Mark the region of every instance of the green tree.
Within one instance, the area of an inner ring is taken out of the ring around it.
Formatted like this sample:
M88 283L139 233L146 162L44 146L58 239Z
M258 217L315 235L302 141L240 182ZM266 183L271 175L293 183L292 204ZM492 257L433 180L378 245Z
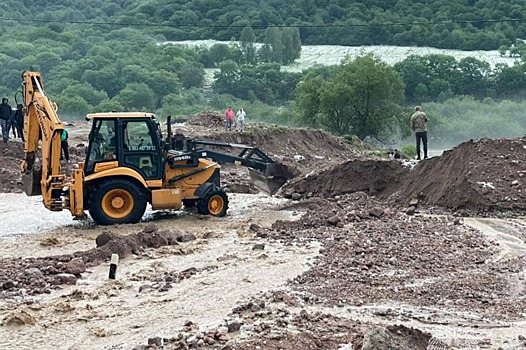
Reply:
M255 34L252 28L249 26L242 29L241 36L240 35L241 50L246 64L256 64L257 59L256 54L256 45L255 47L256 38Z
M151 88L144 83L130 83L115 96L115 100L125 108L129 110L145 111L146 112L150 111L154 111L156 104L156 98L155 94Z
M231 93L235 89L236 85L240 78L240 71L239 67L237 63L231 60L221 62L219 68L220 68L219 72L215 74L215 81L213 85L214 90L219 93Z
M282 32L283 57L283 64L290 64L295 60L300 57L301 49L301 41L298 28L284 28Z
M187 63L183 67L179 73L179 76L181 80L181 86L186 89L194 87L201 87L204 81L204 72L203 68L199 65L194 63Z
M398 73L388 65L372 55L359 56L354 60L347 58L335 71L323 85L323 88L317 89L310 80L307 87L303 86L308 80L301 84L296 91L296 103L299 107L301 114L310 118L315 117L321 125L325 126L328 130L341 134L353 133L362 139L368 136L380 138L391 130L400 128L400 109L399 105L404 99L404 84ZM306 96L305 92L310 92L310 96Z
M270 49L270 62L273 62L281 64L283 61L283 45L280 28L272 27L268 27L265 32L265 38L264 43L267 44Z

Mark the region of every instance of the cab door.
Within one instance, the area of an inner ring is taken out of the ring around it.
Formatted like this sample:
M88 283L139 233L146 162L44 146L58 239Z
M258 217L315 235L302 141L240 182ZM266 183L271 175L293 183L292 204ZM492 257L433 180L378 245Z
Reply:
M118 122L119 126L119 144L123 146L119 148L119 165L133 169L141 174L145 180L157 180L162 179L162 171L161 150L160 140L156 135L156 130L151 120L144 118L138 119L120 119Z

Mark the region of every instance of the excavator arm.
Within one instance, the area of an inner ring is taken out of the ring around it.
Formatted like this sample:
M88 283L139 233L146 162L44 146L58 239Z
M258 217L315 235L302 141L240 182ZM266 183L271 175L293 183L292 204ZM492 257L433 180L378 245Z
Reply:
M273 160L261 150L256 147L252 147L248 145L205 140L187 140L187 151L192 151L201 154L206 154L206 157L212 159L221 164L233 164L247 167L249 171L251 183L261 191L271 195L277 192L289 179L294 177L293 172L286 166ZM240 150L237 155L219 151L215 148L222 148L234 150Z
M168 162L172 168L193 166L197 166L199 158L208 158L221 164L232 164L244 166L248 168L250 175L251 182L255 187L264 192L271 195L277 192L287 181L295 176L294 171L290 169L285 165L274 161L259 148L241 144L237 144L218 141L188 139L181 134L177 134L174 141L171 129L171 116L167 116L167 134ZM218 151L218 149L240 150L237 155L231 153ZM186 164L178 165L176 160L187 160Z
M25 193L30 196L42 194L45 207L53 211L59 211L63 209L65 202L62 197L64 187L67 181L66 175L61 172L60 158L61 154L61 137L64 126L57 114L57 107L44 93L43 84L40 72L27 71L22 74L23 84L24 126L25 141L24 146L24 158L21 165L22 174L22 181ZM41 164L36 163L40 143L41 145Z

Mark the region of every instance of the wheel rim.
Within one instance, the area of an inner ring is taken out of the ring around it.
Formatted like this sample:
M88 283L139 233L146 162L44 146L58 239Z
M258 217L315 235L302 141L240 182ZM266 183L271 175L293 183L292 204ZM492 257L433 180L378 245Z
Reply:
M224 200L222 196L218 195L213 195L210 199L208 203L208 209L211 215L216 215L220 214L224 207Z
M121 189L115 189L111 190L104 195L102 202L102 206L104 213L112 218L117 219L121 219L125 217L131 213L133 209L134 202L133 197L128 191Z

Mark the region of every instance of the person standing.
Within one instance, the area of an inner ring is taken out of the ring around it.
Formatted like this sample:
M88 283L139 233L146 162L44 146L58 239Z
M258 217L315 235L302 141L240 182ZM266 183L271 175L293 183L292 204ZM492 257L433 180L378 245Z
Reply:
M428 116L422 111L420 106L417 106L414 108L415 112L411 118L411 125L412 129L415 133L416 139L416 144L417 160L421 159L420 144L422 141L424 154L424 159L428 158L427 130L426 124L429 120Z
M244 128L246 112L242 109L244 108L240 108L236 114L237 118L237 129L239 132L243 132Z
M9 121L9 130L12 130L13 135L13 139L14 138L20 137L20 135L17 135L17 130L15 116L16 111L12 111L10 120ZM9 132L8 133L9 135Z
M70 158L69 159L69 154L68 135L68 131L65 129L62 130L61 139L61 160L63 159L62 154L63 154L67 162L69 162Z
M17 131L18 135L22 140L22 142L25 142L23 130L23 121L24 123L23 117L24 119L23 112L23 105L18 103L16 111L14 113L14 117L13 117Z
M0 125L1 125L3 141L7 143L9 139L9 124L11 119L12 109L10 105L8 103L8 99L4 97L1 104L0 105Z
M233 120L234 122L234 113L232 109L232 107L228 107L228 108L225 112L226 123L225 130L227 131L231 131Z

